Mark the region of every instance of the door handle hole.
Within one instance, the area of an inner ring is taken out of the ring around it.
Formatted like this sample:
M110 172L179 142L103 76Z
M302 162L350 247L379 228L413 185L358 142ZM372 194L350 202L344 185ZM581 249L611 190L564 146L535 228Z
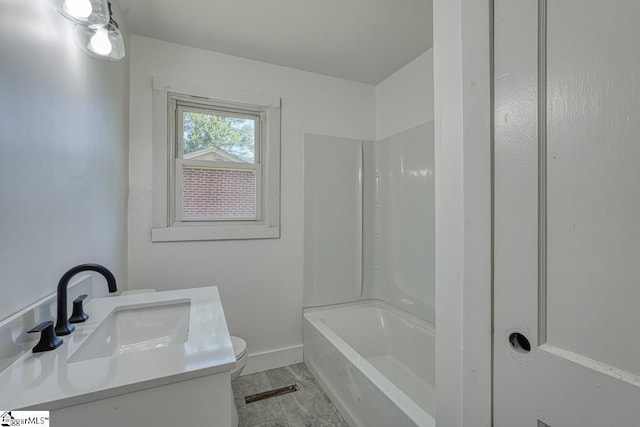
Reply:
M519 353L523 353L524 354L529 353L531 349L531 345L529 341L523 334L516 332L509 334L509 342L513 350Z

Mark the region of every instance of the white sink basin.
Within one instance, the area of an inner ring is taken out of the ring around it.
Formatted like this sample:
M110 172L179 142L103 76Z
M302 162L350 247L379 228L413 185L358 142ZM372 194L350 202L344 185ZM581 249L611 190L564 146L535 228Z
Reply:
M145 351L182 344L188 340L191 305L190 299L180 299L140 305L115 307L113 311L87 338L69 358L68 362L76 362L105 357L118 356L130 353Z

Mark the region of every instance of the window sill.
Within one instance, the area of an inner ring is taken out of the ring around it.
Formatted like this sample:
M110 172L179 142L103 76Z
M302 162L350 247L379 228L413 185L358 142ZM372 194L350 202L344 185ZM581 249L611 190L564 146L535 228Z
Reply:
M197 241L236 240L259 239L272 239L280 237L280 230L279 226L271 226L262 224L260 225L195 225L175 226L158 228L152 228L151 238L152 242L174 242Z

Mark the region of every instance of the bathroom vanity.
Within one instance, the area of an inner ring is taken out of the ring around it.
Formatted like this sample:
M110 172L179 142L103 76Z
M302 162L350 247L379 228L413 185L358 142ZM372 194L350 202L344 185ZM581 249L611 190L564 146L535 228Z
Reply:
M73 334L64 337L64 343L57 349L41 353L26 352L0 373L0 398L2 409L50 410L51 425L104 427L113 425L150 426L179 425L228 427L230 423L230 373L236 362L220 298L216 287L201 288L138 294L93 299L85 307L90 316L86 322L77 324Z

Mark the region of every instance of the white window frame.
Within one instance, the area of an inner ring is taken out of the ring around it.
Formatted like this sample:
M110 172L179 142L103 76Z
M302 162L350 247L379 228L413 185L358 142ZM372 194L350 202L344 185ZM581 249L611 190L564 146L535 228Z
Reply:
M280 238L280 98L227 87L214 87L200 88L187 83L176 84L153 78L153 204L151 239L155 242ZM252 219L227 218L212 220L184 220L181 215L181 170L182 166L220 167L230 169L256 170L256 217ZM224 115L230 113L256 117L256 160L254 164L244 163L186 160L177 155L179 127L183 126L176 113L183 107L190 111L204 107L203 113L219 112Z

